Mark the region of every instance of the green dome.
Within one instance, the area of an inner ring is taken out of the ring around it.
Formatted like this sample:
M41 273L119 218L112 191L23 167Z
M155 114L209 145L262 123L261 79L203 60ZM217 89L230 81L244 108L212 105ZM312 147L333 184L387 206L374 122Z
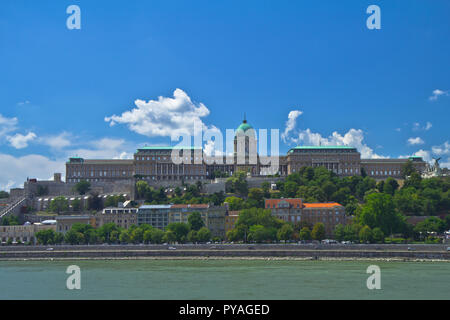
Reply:
M246 132L247 130L252 129L254 128L249 124L248 124L246 120L244 120L242 124L237 128L237 132L235 133L238 133L240 131Z

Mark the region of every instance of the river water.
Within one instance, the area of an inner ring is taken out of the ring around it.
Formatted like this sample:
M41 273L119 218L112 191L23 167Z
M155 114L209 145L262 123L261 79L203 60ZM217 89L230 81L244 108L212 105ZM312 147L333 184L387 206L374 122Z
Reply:
M0 261L0 299L240 299L450 299L450 262L411 262L321 261L253 260L86 260L84 261ZM78 265L81 271L81 290L67 290L66 281L69 276L66 272L68 265ZM381 290L368 290L366 283L367 279L370 275L365 272L369 265L378 265L381 271Z

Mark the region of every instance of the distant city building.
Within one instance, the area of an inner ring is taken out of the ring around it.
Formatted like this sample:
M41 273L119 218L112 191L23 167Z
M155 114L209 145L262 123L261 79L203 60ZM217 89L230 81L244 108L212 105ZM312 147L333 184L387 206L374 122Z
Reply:
M127 229L134 225L138 224L137 214L138 208L127 208L119 207L117 208L107 208L103 209L102 213L95 214L95 224L96 228L100 227L108 223L113 223L120 227Z
M205 225L211 232L212 236L223 237L225 236L225 218L227 210L227 206L214 206L207 204L171 204L167 205L144 205L138 208L138 225L144 224L148 224L165 231L167 224L177 222L187 223L189 215L194 212L199 212Z
M265 199L265 208L270 209L272 214L281 220L295 224L303 222L311 225L312 226L321 221L325 227L326 236L332 236L335 228L339 224L345 225L349 223L351 218L345 214L345 207L336 202L324 203L304 203L302 199L298 198L285 198L281 199Z
M225 234L229 231L233 229L234 229L236 223L239 217L240 211L229 211L227 215L225 217Z
M257 141L253 127L245 119L237 129L234 141L234 153L230 164L225 155L216 157L206 155L201 148L193 147L183 147L155 146L138 148L133 159L125 160L116 159L112 160L92 160L75 157L70 158L66 165L66 182L75 183L84 180L95 182L109 182L133 180L133 178L145 180L155 185L165 182L175 185L184 182L203 181L212 177L217 171L230 175L239 170L247 171L251 176L261 176L275 174L282 176L297 172L303 167L324 167L340 176L360 175L363 169L368 176L381 179L389 177L401 178L401 166L411 159L414 166L420 173L426 169L426 164L421 157L415 157L400 159L361 159L361 155L356 148L347 146L298 146L290 149L287 154L278 158L279 166L277 172L271 172L271 166L266 162L267 157L259 156L256 151ZM172 151L176 151L176 157L172 159ZM257 154L253 159L252 154ZM55 177L56 182L59 177Z
M20 225L10 226L0 226L0 237L1 243L6 243L10 238L14 244L20 242L24 243L31 242L32 244L36 244L36 239L35 235L37 232L50 229L56 231L56 224L44 224L39 223L35 224Z
M57 223L56 224L56 231L60 232L64 234L68 232L72 227L74 224L78 223L92 225L90 226L95 227L95 220L94 216L88 215L72 215L68 216L57 216L56 219Z

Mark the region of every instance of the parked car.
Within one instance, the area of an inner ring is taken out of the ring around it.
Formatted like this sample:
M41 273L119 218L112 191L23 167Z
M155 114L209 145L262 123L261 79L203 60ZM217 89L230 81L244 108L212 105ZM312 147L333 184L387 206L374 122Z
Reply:
M176 247L168 247L168 250L176 250Z

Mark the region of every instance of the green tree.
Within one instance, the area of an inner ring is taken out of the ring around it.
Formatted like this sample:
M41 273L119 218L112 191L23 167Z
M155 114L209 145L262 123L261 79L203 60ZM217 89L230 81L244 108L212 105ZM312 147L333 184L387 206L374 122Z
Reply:
M68 244L75 245L82 244L84 241L84 237L82 233L80 232L78 232L73 229L71 229L65 234L64 238L64 242Z
M233 176L227 179L226 186L227 192L232 192L237 193L242 196L246 196L248 192L248 185L246 179L246 173L243 171L238 171L233 174Z
M137 244L138 243L142 243L144 240L144 229L139 227L135 227L137 228L133 228L130 233L129 231L130 238L130 242Z
M384 241L384 235L383 231L379 228L375 228L372 230L372 234L373 240L375 243L383 243Z
M248 236L248 240L258 242L258 243L268 241L276 240L277 229L273 228L266 227L262 225L252 225L249 230Z
M68 211L69 206L68 201L64 196L58 196L51 201L49 207L50 211L54 212L58 214L65 211Z
M175 235L175 240L182 243L184 238L185 240L189 231L189 227L186 223L178 222L174 222L167 225L167 230L172 231Z
M196 243L198 240L198 232L196 230L192 230L188 232L187 238L189 242Z
M175 242L177 238L176 234L172 231L171 230L167 230L164 234L163 239L163 241L167 243L171 243Z
M137 197L138 199L142 199L146 198L146 196L150 188L147 182L145 181L139 180L141 181L136 182L136 191Z
M372 231L370 227L366 225L367 226L362 227L362 228L359 233L359 238L362 243L368 243L372 242L373 238L373 236Z
M287 181L284 185L284 195L289 198L295 197L298 189L298 186L296 182L292 181Z
M264 206L264 193L262 189L258 188L250 188L249 191L248 195L248 199L253 201L256 207L261 208L265 207Z
M382 192L389 194L392 196L394 196L396 190L398 189L399 185L397 181L391 177L387 178L384 184Z
M325 227L323 223L320 222L315 224L312 230L311 235L314 240L323 240L325 237Z
M188 217L188 225L191 230L193 230L197 231L204 227L204 222L200 213L198 212L192 212Z
M227 202L229 206L229 209L233 211L242 210L244 206L244 200L241 198L233 196L225 198L225 202Z
M46 229L48 230L42 230L36 233L35 236L38 244L45 245L50 244L54 244L55 236L55 231L51 229Z
M403 166L402 164L401 173L401 174L404 179L409 176L414 172L416 172L416 171L413 164L411 160L408 160Z
M89 182L85 180L81 180L80 182L76 183L76 184L73 189L81 195L84 195L90 190L91 186L90 182Z
M121 244L125 244L130 243L131 239L130 240L130 235L128 231L129 230L123 230L120 232L119 239L119 240Z
M54 235L53 240L54 244L59 244L63 243L64 239L64 235L63 234L59 232L55 232Z
M151 242L154 244L161 244L163 241L164 233L165 232L157 228L155 228L151 230Z
M197 235L199 243L200 242L206 242L210 240L211 238L211 234L210 230L205 227L203 227L198 231Z
M300 230L299 235L299 239L302 240L311 240L312 238L311 236L311 232L309 228L308 227L304 227Z
M445 221L437 217L430 217L418 223L417 223L414 229L415 232L425 234L432 232L441 233L446 230L446 225Z
M291 240L293 236L294 232L292 225L285 223L287 224L283 224L283 225L277 232L277 239L286 241L287 240Z
M343 225L342 224L338 224L335 228L334 232L334 236L336 240L340 242L344 240L345 236L345 229Z
M397 232L401 232L405 224L405 219L401 214L397 212L392 198L389 194L379 193L376 193L366 196L366 202L358 213L358 219L362 225L366 225L372 228L380 227L384 234L392 234Z

